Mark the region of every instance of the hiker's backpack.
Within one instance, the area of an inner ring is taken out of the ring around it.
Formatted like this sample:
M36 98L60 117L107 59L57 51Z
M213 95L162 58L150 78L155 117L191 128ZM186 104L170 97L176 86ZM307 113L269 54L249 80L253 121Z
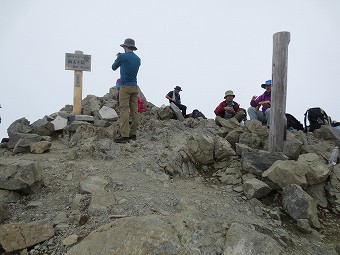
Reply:
M304 128L302 124L292 115L288 113L286 113L287 125L287 129L292 128L298 130L304 130Z
M304 131L307 132L307 131L312 132L316 129L318 129L322 126L320 125L330 125L331 123L331 119L326 113L324 110L318 107L314 107L316 108L309 108L304 115L305 115L304 120L304 127L305 125ZM307 126L306 122L307 118L309 122L309 126Z
M191 117L195 119L206 119L205 115L201 112L199 110L195 109L196 110L193 110Z

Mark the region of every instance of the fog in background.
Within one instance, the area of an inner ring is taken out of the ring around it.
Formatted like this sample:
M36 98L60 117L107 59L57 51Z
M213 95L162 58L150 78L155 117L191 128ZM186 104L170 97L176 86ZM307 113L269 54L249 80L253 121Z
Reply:
M223 99L225 91L231 89L236 95L235 100L244 108L248 108L252 95L260 95L264 91L260 86L264 81L271 78L272 68L273 33L287 31L291 33L291 40L288 48L287 111L302 121L307 108L320 106L334 119L340 121L339 101L340 91L340 28L340 0L288 0L284 1L272 0L241 0L237 1L221 0L174 0L170 1L142 0L121 1L111 0L75 0L71 1L61 0L56 1L42 0L0 0L0 98L2 123L0 125L0 138L7 137L7 127L18 118L26 117L31 123L45 116L58 111L67 104L73 104L73 71L65 71L65 54L80 50L92 56L92 72L84 72L83 81L83 99L88 95L104 96L115 83L120 71L113 72L111 66L116 57L116 52L123 52L120 46L126 38L134 38L138 49L135 53L143 60L138 76L138 84L148 100L157 106L169 103L164 96L177 85L182 87L181 97L189 112L197 108L210 118L214 118L214 109Z

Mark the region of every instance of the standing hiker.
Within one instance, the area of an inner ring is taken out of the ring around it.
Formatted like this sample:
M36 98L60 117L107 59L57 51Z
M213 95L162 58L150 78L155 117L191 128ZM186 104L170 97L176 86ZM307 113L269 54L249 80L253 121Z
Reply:
M261 95L257 97L253 96L250 103L251 107L248 108L248 115L249 113L250 120L255 119L260 121L264 124L266 124L268 128L270 124L270 114L271 100L271 96L272 80L268 80L263 84L260 86L265 89L265 92ZM259 109L262 107L261 111Z
M240 108L238 103L234 101L235 95L232 90L229 90L225 92L224 101L221 102L216 108L214 112L216 115L215 121L218 125L219 124L219 120L220 118L229 119L234 117L240 122L246 118L245 110Z
M141 60L133 51L138 50L135 46L135 40L128 38L119 46L123 47L125 53L117 54L117 57L112 66L112 68L115 72L120 66L120 83L119 102L120 116L119 120L120 124L120 136L115 137L114 141L118 143L124 143L130 140L136 140L136 135L139 123L138 116L138 95L137 76L139 68L141 64ZM131 129L129 123L129 114L131 117Z
M186 118L186 113L187 107L185 105L181 104L180 94L179 94L182 90L180 86L176 86L173 91L171 91L165 96L169 101L169 103L173 102L181 111L184 118Z

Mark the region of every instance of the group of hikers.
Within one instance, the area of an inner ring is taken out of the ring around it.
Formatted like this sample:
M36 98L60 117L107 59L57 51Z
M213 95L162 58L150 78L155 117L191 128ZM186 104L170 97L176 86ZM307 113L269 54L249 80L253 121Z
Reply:
M259 96L253 96L250 102L250 106L247 111L250 119L251 120L255 119L260 121L264 124L269 127L270 123L271 92L272 82L270 79L260 86L266 91ZM236 118L238 122L240 122L247 119L247 114L245 109L241 108L239 104L234 100L235 96L234 92L231 90L226 90L224 98L225 100L220 103L213 112L217 115L216 116L215 120L217 124L221 125L221 118L225 119ZM182 114L185 118L189 116L186 112L187 107L181 103L180 94L179 94L182 90L180 86L176 86L173 91L170 91L166 96L170 103L173 103L181 110Z
M133 52L137 50L135 42L132 38L127 38L120 46L124 48L124 53L118 53L116 59L112 65L114 71L120 68L119 91L120 125L120 134L114 138L114 141L118 143L125 143L131 140L136 140L136 135L139 123L138 118L138 93L137 76L141 63L141 59ZM260 86L266 90L261 96L253 96L250 102L250 106L248 109L250 120L255 119L260 121L269 127L270 121L271 91L272 81L268 80ZM214 111L216 115L215 123L219 124L219 120L222 118L226 119L235 118L240 122L246 119L247 115L245 109L240 108L240 106L235 100L234 102L235 95L232 90L225 91L224 101L219 104ZM175 86L174 90L169 92L165 97L169 100L169 103L174 103L180 110L185 118L188 117L187 112L187 107L182 104L180 96L181 86ZM131 116L131 125L129 120Z

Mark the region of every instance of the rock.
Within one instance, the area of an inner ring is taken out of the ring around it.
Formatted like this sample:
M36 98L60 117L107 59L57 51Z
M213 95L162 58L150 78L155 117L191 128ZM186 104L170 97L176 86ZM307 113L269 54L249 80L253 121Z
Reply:
M31 132L32 130L31 126L30 128L30 123L26 118L22 118L15 121L8 127L7 132L9 137L13 136L16 133L22 133L26 134Z
M49 239L54 236L54 232L52 224L48 222L33 222L26 224L8 224L0 225L0 244L6 252L11 252L31 247L34 245Z
M233 223L229 229L227 233L225 243L225 247L223 255L236 255L234 254L251 255L257 254L266 255L281 255L283 252L282 248L279 245L274 239L266 235L244 226L238 223Z
M54 125L54 130L57 131L62 130L67 126L67 122L68 122L67 118L59 116L56 116L54 120L50 122Z
M295 160L298 158L302 151L303 143L294 136L291 132L287 132L287 138L285 142L284 143L284 149L283 153L290 159L294 159Z
M118 120L118 116L117 112L113 109L109 107L105 106L104 106L99 110L99 114L102 120L107 120L114 121Z
M215 149L214 142L214 138L210 136L202 135L198 135L196 136L192 136L187 142L187 153L192 156L195 162L202 165L207 165L213 163L214 163L214 153Z
M262 173L262 177L265 178L265 182L270 181L270 186L275 189L281 189L286 186L290 184L296 184L305 187L308 183L305 175L306 173L305 169L305 165L298 162L291 160L282 161L284 160L278 160L267 170Z
M340 141L340 130L333 127L329 125L323 125L318 129L314 130L313 134L314 134L315 137L326 140L335 140Z
M281 153L272 153L265 151L253 151L251 152L244 152L241 161L241 165L243 170L249 173L250 173L254 174L258 176L271 167L275 161L280 160L287 160L288 158Z
M239 143L244 144L250 147L251 148L255 149L259 149L263 146L263 142L261 138L256 134L252 133L242 133L239 138Z
M0 189L0 201L3 201L5 203L14 203L18 201L21 197L19 193L18 192L2 189Z
M218 136L215 137L214 146L214 156L216 160L216 161L227 160L231 157L229 156L236 156L236 154L230 143L226 140Z
M248 199L256 198L260 198L267 195L271 192L271 188L265 183L255 178L253 179L247 180L243 185L243 189L245 194Z
M313 231L314 230L310 227L309 222L307 219L298 219L296 220L297 226L302 232L307 233L312 233Z
M82 114L92 116L90 115L94 116L97 115L101 107L101 99L93 95L87 95L82 101Z
M283 205L285 210L292 218L296 220L301 219L307 219L310 225L315 228L319 228L321 227L320 223L318 219L316 203L313 198L306 193L299 185L294 184L290 184L283 188Z
M330 175L330 179L326 186L326 188L329 194L329 199L328 199L334 212L338 213L339 215L340 211L340 164L338 164L334 166L333 170Z
M5 159L0 162L0 167L2 171L0 171L0 188L3 189L15 191L21 191L27 193L33 192L42 185L42 169L39 163L34 161L26 160Z
M307 186L305 189L306 192L316 201L317 205L318 205L324 208L327 208L328 204L327 198L325 190L324 183L322 183L315 185L311 186Z
M236 149L235 150L237 155L240 156L244 156L242 155L246 152L256 151L254 149L244 144L238 143L236 143L235 146Z
M226 137L226 139L235 149L236 143L240 142L239 141L239 138L242 133L244 132L242 128L240 127L238 128L237 128L229 132Z
M161 121L162 120L166 120L173 119L174 117L174 113L172 109L171 110L170 106L164 106L166 107L162 107L157 109L157 113Z
M330 169L318 155L314 153L306 153L308 154L303 154L299 156L298 161L299 162L307 165L308 167L305 168L306 172L306 178L308 182L309 185L315 185L321 183L323 183L328 177L330 173Z
M173 111L176 117L179 121L184 121L185 119L180 109L172 102L170 103L170 107Z
M28 134L18 133L14 133L10 138L9 142L7 143L7 147L11 149L16 147L19 141L20 140L21 140L19 146L23 147L23 149L27 149L29 152L29 148L32 143L41 141L42 139L43 138L39 135L35 134Z
M78 235L74 234L68 236L63 240L62 244L63 242L63 245L68 246L70 246L76 243L77 243L78 239Z
M33 130L32 132L41 136L51 136L54 132L54 124L47 120L47 117L42 118L44 119L40 119L34 122L31 126Z
M4 201L0 200L0 223L4 222L8 217L8 210L6 205Z
M43 141L39 141L41 142L37 142L30 145L30 151L31 153L40 154L44 153L44 152L49 150L52 144L51 142Z
M219 116L216 116L215 121L216 124L223 127L227 132L228 133L235 129L237 129L240 125L236 118L234 118L226 119Z
M76 115L75 117L75 121L82 121L92 123L94 122L94 117L89 115Z
M246 129L247 129L253 134L257 135L261 140L265 140L268 137L269 133L268 129L265 125L264 127L261 122L257 120L248 120L250 121L246 121L245 124Z

